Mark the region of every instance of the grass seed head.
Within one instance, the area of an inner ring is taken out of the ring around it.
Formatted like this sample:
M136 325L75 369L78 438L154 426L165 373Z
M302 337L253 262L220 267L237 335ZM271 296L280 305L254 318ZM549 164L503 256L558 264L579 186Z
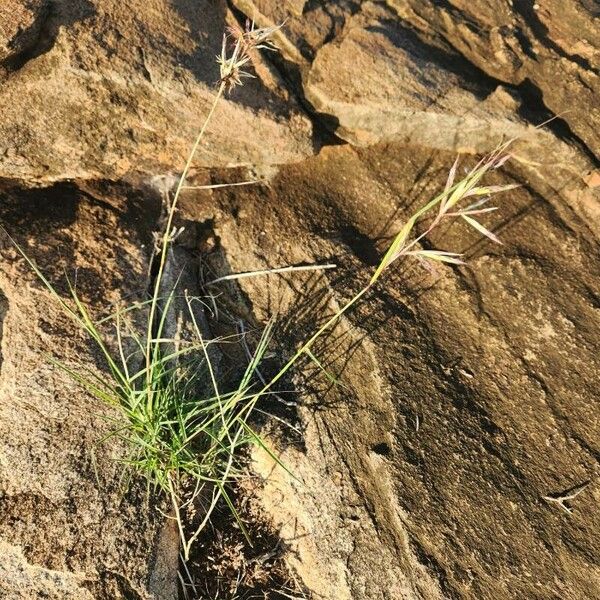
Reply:
M220 76L219 83L230 93L235 87L243 85L243 79L255 77L246 69L252 62L252 51L262 49L275 50L270 41L271 36L282 26L256 28L254 22L247 21L245 29L236 26L228 28L223 37L221 54L216 57L220 70Z

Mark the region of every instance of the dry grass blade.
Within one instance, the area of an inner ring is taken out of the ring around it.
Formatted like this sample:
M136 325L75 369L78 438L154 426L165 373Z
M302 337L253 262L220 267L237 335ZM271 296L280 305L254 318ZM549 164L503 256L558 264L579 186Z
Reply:
M468 215L463 213L461 215L464 220L478 231L488 238L494 242L498 244L502 244L501 240L494 234L486 228L480 223Z
M337 268L337 264L318 264L316 265L309 265L291 266L269 269L245 272L223 276L210 281L205 284L207 286L226 281L236 280L258 276L298 272L313 271L333 269Z
M215 184L183 186L183 189L190 190L206 190L219 189L229 187L236 187L259 184L263 182L256 180L247 181L230 183Z

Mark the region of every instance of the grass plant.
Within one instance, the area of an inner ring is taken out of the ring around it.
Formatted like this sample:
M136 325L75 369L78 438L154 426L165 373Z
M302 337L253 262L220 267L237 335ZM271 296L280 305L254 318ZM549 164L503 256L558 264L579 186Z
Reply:
M274 376L268 379L257 375L271 338L272 326L267 325L240 380L233 388L221 380L211 357L211 346L220 340L206 339L194 316L197 298L184 297L195 334L193 341L178 345L166 333L170 314L178 293L177 286L164 292L164 277L169 251L175 236L174 221L179 198L187 186L189 172L220 99L252 75L247 71L253 50L269 48L268 40L274 29L257 29L249 24L245 30L232 29L224 36L222 54L217 58L221 73L214 101L194 143L171 199L159 251L157 272L149 300L116 311L108 318L95 320L79 297L74 286L70 286L71 298L65 300L23 250L19 249L39 278L66 312L96 345L104 359L109 377L101 377L89 370L59 365L98 400L116 408L119 416L110 435L122 439L129 451L123 462L147 480L149 488L170 498L179 528L184 560L188 559L191 547L210 518L218 501L223 498L237 519L236 509L226 489L240 472L239 451L250 443L260 445L277 460L250 425L251 416L261 398L274 393L275 384L303 359L322 364L311 348L323 336L382 279L397 260L412 258L456 265L463 263L458 253L423 249L419 243L442 223L452 219L460 219L494 242L500 241L477 220L479 215L497 210L489 205L490 197L515 186L484 186L481 179L491 170L500 167L508 158L508 141L483 159L461 179L455 182L458 162L453 165L444 190L410 217L395 237L365 287L328 318L293 354ZM203 511L191 534L185 520L184 511L197 500L202 501ZM132 314L140 310L146 323L140 328ZM259 276L263 271L239 276ZM415 233L422 226L422 233Z

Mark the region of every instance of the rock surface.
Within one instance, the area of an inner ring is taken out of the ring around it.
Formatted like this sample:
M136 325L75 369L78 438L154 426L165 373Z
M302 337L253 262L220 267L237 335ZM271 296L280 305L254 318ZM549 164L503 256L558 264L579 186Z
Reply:
M289 561L315 596L329 599L414 598L599 598L598 501L599 439L595 374L600 367L595 345L600 333L597 302L600 270L593 236L579 216L566 223L553 206L526 188L505 194L497 218L488 220L505 245L496 247L457 225L429 242L436 247L465 252L469 265L459 268L441 267L432 275L417 265L402 265L315 350L328 371L340 376L337 388L315 368L294 381L306 395L300 411L304 428L301 447L292 441L286 428L272 438L293 478L258 451L254 468L266 479L262 500L291 549ZM261 320L276 312L283 357L315 327L315 314L329 314L367 282L388 235L441 187L454 155L415 146L385 144L358 151L347 146L329 148L302 164L284 167L264 190L220 194L209 202L189 202L189 218L212 222L233 273L335 259L341 269L321 275L239 280L245 296ZM543 498L591 481L573 502L573 515ZM526 171L516 162L490 183L526 181Z
M457 0L444 5L431 1L410 0L409 2L391 2L401 16L416 24L424 32L435 32L448 42L484 73L500 81L522 86L540 95L543 102L554 114L559 114L597 157L600 153L600 139L597 128L600 112L597 100L600 89L600 79L598 67L600 55L600 33L597 24L600 13L597 3L577 0L540 0L532 3L519 0L469 2Z
M284 357L314 329L318 316L336 309L365 283L390 239L412 213L442 187L457 152L465 165L506 138L517 138L513 159L490 183L517 182L523 186L502 198L500 213L486 222L505 242L497 247L456 226L427 241L429 245L465 252L469 265L424 271L413 265L400 266L315 350L343 385L334 386L310 364L287 383L299 392L297 409L271 407L283 420L301 423L301 437L273 424L264 430L297 479L276 468L263 452L254 452L253 469L265 480L258 500L279 534L290 568L312 596L332 600L530 598L600 599L598 390L600 182L597 7L590 0L452 0L324 1L196 0L75 0L71 2L9 0L0 7L0 62L5 70L0 83L0 221L55 281L77 269L79 289L94 310L144 293L152 230L157 227L158 202L144 184L179 170L213 98L222 27L244 13L266 26L287 19L277 41L283 59L271 54L257 64L257 78L219 105L194 173L200 183L263 178L260 186L184 194L180 217L188 222L184 253L204 256L217 275L319 261L338 263L337 271L242 280L221 290L226 312L257 325L277 316L277 356ZM136 486L123 497L112 456L123 450L116 443L96 448L107 413L45 361L45 354L98 370L98 360L6 240L0 236L0 595L5 598L173 598L172 563L160 552L169 533ZM551 500L580 485L570 514ZM91 453L97 453L99 482L94 475Z
M0 64L24 53L34 46L39 36L42 25L48 12L49 4L48 0L9 0L0 7Z
M0 102L4 109L0 125L0 177L46 183L66 179L114 179L137 172L147 178L180 169L214 97L218 71L214 56L219 53L228 12L224 0L140 1L124 3L117 0L78 0L52 3L38 47L19 69L9 72L0 86ZM296 160L313 152L311 123L278 83L266 65L258 66L265 83L250 80L234 99L222 102L197 162L204 165L273 164Z
M509 84L528 94L536 108L544 106L563 119L595 156L600 155L600 139L596 128L600 113L597 100L600 87L598 68L600 37L597 21L600 12L596 3L585 0L540 0L534 3L520 0L450 0L446 2L431 0L391 0L380 2L349 0L318 3L303 2L284 4L267 0L235 0L235 4L247 14L254 14L259 22L273 23L288 19L279 43L286 57L299 68L304 93L317 109L341 120L347 116L346 106L336 104L340 100L359 100L358 111L364 102L370 109L379 108L383 113L391 107L410 110L434 97L426 106L439 113L437 105L454 104L454 112L469 113L475 100L453 103L452 95L457 99L474 85L483 97L499 84ZM456 73L463 74L470 72L470 80L456 89ZM379 137L396 133L380 126ZM419 94L419 86L429 88L422 98ZM439 62L446 77L440 76ZM445 94L454 83L448 99Z
M0 565L0 591L5 598L28 600L33 597L44 597L53 600L92 600L93 596L81 586L83 578L75 574L56 571L39 566L29 564L19 548L15 548L4 542L0 542L0 549L3 559Z
M486 152L506 137L521 139L509 177L524 184L524 191L513 194L499 230L506 244L500 252L451 234L442 244L475 252L466 271L445 269L437 284L422 290L411 278L398 277L338 332L349 339L336 347L344 367L342 380L352 391L315 396L315 405L303 408L305 452L288 447L283 460L306 485L299 485L284 473L268 478L263 499L293 551L290 559L311 590L327 598L503 598L600 597L595 544L598 460L597 395L593 389L596 340L599 334L596 247L599 232L598 141L597 9L586 3L538 2L532 8L520 2L335 2L286 4L237 0L235 5L269 23L289 18L280 40L289 79L339 137L367 150L327 149L304 167L283 169L272 185L273 221L262 225L263 238L252 225L254 201L264 210L267 199L237 198L248 219L231 222L224 207L220 235L235 272L342 256L360 272L374 265L384 247L376 241L400 228L418 197L424 203L433 181L442 182L452 160L445 152ZM266 302L275 307L285 285L274 284L266 294L262 284L242 286L257 312ZM573 516L542 498L591 481L576 499ZM330 310L341 302L339 287L328 282L287 284L298 293L332 287ZM270 460L258 454L256 469L265 476L271 473ZM543 130L532 127L558 114ZM255 239L255 257L246 260ZM274 207L287 197L286 209Z
M526 76L483 75L479 61L491 66L499 61L484 54L477 61L466 52L462 42L451 45L450 35L415 15L406 2L326 3L312 9L307 6L300 16L289 10L285 30L279 42L285 56L298 67L300 80L297 84L304 96L340 137L355 145L367 146L374 143L388 141L411 143L456 152L489 152L504 139L515 138L528 140L522 148L522 162L529 165L529 176L542 195L559 195L562 201L574 207L594 223L595 231L600 225L598 203L589 181L596 178L598 153L594 140L594 127L600 120L597 108L598 79L593 70L579 73L582 68L575 61L568 72L578 74L578 82L589 79L597 95L579 92L576 100L571 96L575 89L569 79L550 77L547 86L555 96L558 89L566 101L557 107L532 93ZM249 14L260 14L267 24L284 18L280 6L239 0L237 4ZM569 131L589 130L585 148ZM548 120L552 119L544 132L532 127ZM595 31L589 25L582 30L593 40ZM560 119L553 118L548 107L560 114ZM539 58L543 65L552 63L550 58ZM493 12L487 7L481 14Z
M42 598L149 598L148 583L156 556L161 556L156 540L161 525L142 488L135 486L126 494L121 481L122 468L111 459L123 457L123 449L113 440L99 446L100 439L112 428L107 418L115 415L73 385L69 377L48 360L48 355L70 367L85 365L98 373L100 362L81 333L59 307L54 297L45 289L3 234L0 243L0 331L2 335L0 363L0 540L0 595L8 600ZM0 193L0 221L63 294L65 290L64 271L76 278L78 290L92 311L105 310L129 294L139 295L146 284L147 252L157 204L141 203L138 193L114 189L111 194L115 207L65 184L32 192L5 186ZM153 597L166 598L158 592Z

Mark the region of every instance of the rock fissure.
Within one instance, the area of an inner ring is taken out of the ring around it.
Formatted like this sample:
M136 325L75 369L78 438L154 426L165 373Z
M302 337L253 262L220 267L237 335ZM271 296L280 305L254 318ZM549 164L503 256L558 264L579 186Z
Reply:
M3 351L2 352L3 342L3 325L7 314L9 309L9 304L7 299L4 295L0 289L0 381L1 383L2 373Z
M570 53L560 46L549 37L547 28L542 22L538 16L535 7L536 3L535 0L513 0L513 8L522 16L522 22L527 24L536 38L562 58L566 59L577 64L584 69L600 76L600 70L594 67L588 59L576 53Z

